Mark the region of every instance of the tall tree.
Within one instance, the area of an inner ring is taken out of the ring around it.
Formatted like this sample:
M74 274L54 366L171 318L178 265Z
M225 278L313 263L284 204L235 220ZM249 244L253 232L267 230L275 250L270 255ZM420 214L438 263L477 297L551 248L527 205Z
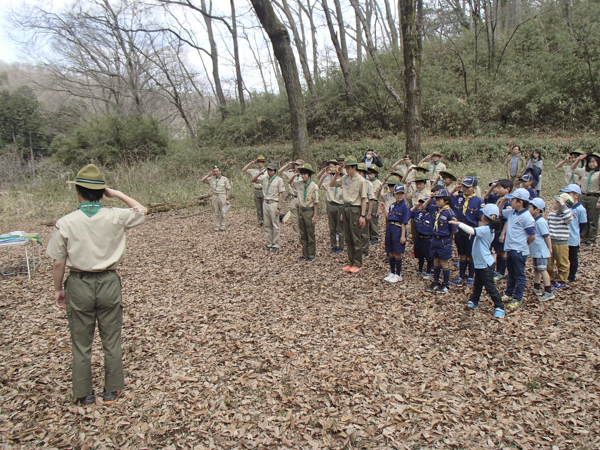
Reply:
M227 102L223 92L219 72L218 51L212 27L212 18L211 14L212 10L212 0L209 0L210 9L206 9L206 0L201 0L201 9L206 26L210 48L210 55L212 64L213 76L217 96L220 106L226 107Z
M313 161L309 146L305 110L299 76L294 55L291 46L290 37L286 28L277 17L270 0L251 0L252 5L259 20L270 38L275 56L279 62L287 93L290 112L293 147L293 154L295 158L302 158L308 161Z

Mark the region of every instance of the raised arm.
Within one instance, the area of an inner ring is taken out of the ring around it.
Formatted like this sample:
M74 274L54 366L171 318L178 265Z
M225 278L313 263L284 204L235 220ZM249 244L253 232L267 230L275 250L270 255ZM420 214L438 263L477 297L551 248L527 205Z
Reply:
M117 198L124 202L129 208L138 208L145 214L147 214L147 209L142 204L130 197L124 194L120 191L108 188L105 188L104 195L108 198Z
M206 183L208 178L213 175L214 171L214 169L212 170L206 175L201 179L201 182Z
M588 156L586 153L585 155L581 155L576 159L571 167L571 170L576 170L583 159L584 160Z
M294 164L294 162L292 161L287 163L284 166L279 169L278 173L279 175L283 174L288 167Z
M244 173L247 173L247 171L250 167L252 165L256 163L258 161L254 160L252 161L245 166L242 170Z
M251 179L251 183L255 183L260 176L267 170L265 169L264 169L260 171Z
M335 173L333 178L332 179L329 184L330 187L336 187L336 183L339 178L341 174L342 168L342 166L339 166Z

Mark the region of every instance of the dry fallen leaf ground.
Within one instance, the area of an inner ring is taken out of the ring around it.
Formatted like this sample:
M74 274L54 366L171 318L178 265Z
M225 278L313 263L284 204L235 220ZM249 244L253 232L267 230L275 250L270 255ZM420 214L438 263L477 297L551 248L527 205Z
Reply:
M232 210L226 233L213 233L211 214L204 209L153 216L128 234L128 254L121 270L125 303L123 337L127 395L118 405L78 407L70 400L70 339L64 311L54 309L50 260L44 256L42 269L29 282L26 276L0 277L0 445L10 448L255 448L600 448L600 397L600 314L598 248L582 250L579 280L548 303L540 303L529 289L521 312L500 321L492 318L492 302L485 296L478 311L466 311L466 288L455 288L443 298L424 293L426 283L415 276L415 262L405 257L404 282L392 286L381 280L388 273L381 244L371 248L372 255L358 275L342 273L345 255L329 256L326 216L318 220L318 260L312 264L295 263L301 252L292 244L290 225L282 227L282 252L265 254L263 235L251 214ZM94 346L93 369L96 392L103 390L103 360L98 337ZM29 226L26 231L39 231L46 245L52 228Z

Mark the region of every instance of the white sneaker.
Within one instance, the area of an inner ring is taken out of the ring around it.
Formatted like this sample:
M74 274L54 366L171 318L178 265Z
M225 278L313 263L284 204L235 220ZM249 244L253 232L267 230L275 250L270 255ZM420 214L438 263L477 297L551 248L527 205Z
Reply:
M384 281L390 281L390 279L392 279L395 275L395 274L390 272L384 279Z
M388 281L391 283L395 283L401 281L402 279L401 275L394 274L394 278L392 278Z

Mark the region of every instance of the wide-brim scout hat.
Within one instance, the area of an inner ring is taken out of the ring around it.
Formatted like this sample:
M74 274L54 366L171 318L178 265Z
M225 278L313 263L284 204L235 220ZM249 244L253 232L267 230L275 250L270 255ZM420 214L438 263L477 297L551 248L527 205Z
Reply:
M432 154L432 156L437 156L441 158L442 156L440 152L436 151L435 150Z
M328 159L327 164L331 164L338 165L338 160L333 158L329 160Z
M386 184L391 185L395 185L400 183L400 179L396 176L392 176L387 180Z
M360 171L367 172L368 169L367 168L366 164L361 162L357 164L357 170Z
M275 163L270 163L268 164L267 164L266 168L267 170L271 170L276 171L277 169L277 167Z
M367 171L376 173L377 174L379 173L379 169L375 164L371 164L368 168Z
M315 173L315 172L311 164L307 163L304 163L299 169L300 172L306 171L310 173L311 175Z
M397 177L401 180L402 179L404 175L398 171L392 171L390 175L392 176L396 176Z
M439 173L442 178L445 176L450 178L454 181L457 181L457 177L451 172L447 170L443 170L445 171L440 171Z
M588 161L590 157L594 157L600 159L600 153L598 152L595 152L588 154L588 159L587 157Z
M575 149L577 150L573 150L568 154L573 155L583 155L584 153L582 149Z
M466 176L471 176L475 178L479 177L478 176L477 172L475 171L470 171L468 172L467 172Z
M257 159L255 160L258 162L266 162L266 160L264 156L263 155L259 155Z
M78 172L74 181L67 181L67 183L77 185L88 189L95 190L101 190L107 187L103 176L99 169L93 164L89 164L83 168Z
M329 168L329 172L330 174L334 174L337 170L340 165L336 163L336 166L332 167Z
M428 181L428 177L426 175L419 173L417 173L415 177L415 182L421 181L425 182Z
M351 156L348 156L348 157L344 159L344 165L347 166L358 166L358 162L355 157Z
M427 165L428 164L422 163L415 167L415 170L421 170L427 172L428 172L429 169Z
M301 159L297 159L294 163L296 165L300 165L300 166L304 165L305 161Z
M337 160L340 161L344 161L346 157L344 157L346 156L342 154L338 156Z

